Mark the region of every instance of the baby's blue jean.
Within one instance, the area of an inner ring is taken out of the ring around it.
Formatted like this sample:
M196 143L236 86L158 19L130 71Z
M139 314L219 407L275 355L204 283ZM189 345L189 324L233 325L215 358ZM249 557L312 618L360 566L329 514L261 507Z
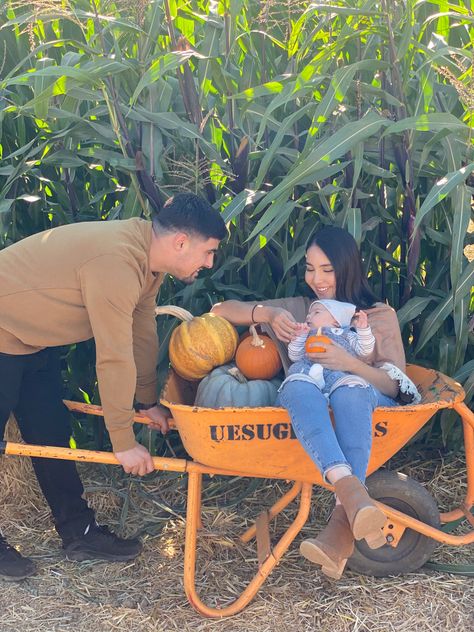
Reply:
M364 483L372 444L372 414L374 409L379 406L391 407L399 405L391 398L384 395L372 386L367 387L355 386L340 386L330 396L330 405L334 414L335 428L331 423L327 399L315 385L307 381L295 380L286 383L279 394L277 405L287 408L296 435L306 451L324 476L333 468L340 465L349 466L353 473Z

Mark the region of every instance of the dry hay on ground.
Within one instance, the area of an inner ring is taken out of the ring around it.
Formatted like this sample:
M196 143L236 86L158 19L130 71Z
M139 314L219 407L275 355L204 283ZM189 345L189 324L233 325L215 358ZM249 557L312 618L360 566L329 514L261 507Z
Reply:
M315 490L311 520L247 609L232 618L220 621L203 619L188 605L183 589L184 522L181 515L185 500L185 478L157 473L142 481L127 479L117 467L81 466L81 474L99 519L129 535L142 530L144 525L150 534L144 534L144 552L135 562L114 564L66 562L61 556L59 540L51 526L48 510L40 494L28 459L3 456L0 460L0 501L3 505L0 525L11 542L36 560L39 570L36 576L18 584L2 583L0 598L0 632L88 632L92 630L138 632L198 631L253 632L315 631L322 632L421 632L442 631L471 632L474 628L474 579L424 570L401 577L371 578L348 572L339 583L328 580L298 554L298 544L302 537L314 534L326 518L331 504L330 495L320 488ZM208 500L200 540L197 584L205 603L222 605L242 590L255 570L255 548L234 543L235 538L264 507L269 507L288 484L274 481L261 481L257 490L236 506L223 508L256 482L238 478L224 488L221 478L207 480L206 495L216 497ZM465 491L462 458L425 460L420 456L409 461L405 458L400 469L423 483L436 498L442 511L452 507ZM473 546L461 548L439 546L433 559L445 562L474 562ZM294 514L294 508L289 508L275 522L275 533L280 534ZM127 520L121 527L125 514L128 505ZM167 505L175 514L165 511Z

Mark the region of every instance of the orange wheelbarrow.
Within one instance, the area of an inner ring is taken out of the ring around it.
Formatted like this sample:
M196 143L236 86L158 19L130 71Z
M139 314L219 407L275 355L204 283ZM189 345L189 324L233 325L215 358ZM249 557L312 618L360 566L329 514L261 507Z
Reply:
M184 586L189 602L198 612L207 617L225 617L237 613L249 603L305 524L309 515L313 484L329 487L294 435L286 410L279 408L235 408L207 409L193 406L196 384L185 381L171 371L161 400L172 412L174 423L186 450L194 460L154 457L155 469L187 473L188 477L184 578ZM369 549L363 541L359 542L348 566L357 572L378 576L414 571L419 568L429 559L437 542L458 546L474 543L474 519L470 511L474 503L474 415L463 402L464 393L460 385L438 372L411 365L407 371L423 396L419 405L375 409L373 417L373 446L369 467L367 485L370 493L387 516L384 532L388 543L378 550ZM293 481L293 486L269 509L260 514L253 525L240 538L245 543L256 537L259 568L254 577L236 600L226 607L214 608L206 606L198 596L195 585L197 535L201 524L201 487L203 474L283 479ZM434 499L419 483L401 474L378 469L413 437L438 409L451 408L457 411L463 424L467 474L467 490L463 505L452 511L440 514ZM112 453L28 445L2 442L2 451L7 454L107 463L118 463ZM299 508L296 516L278 542L271 544L269 522L299 495ZM466 517L473 528L465 535L455 535L442 531L439 525ZM70 409L95 414L102 414L100 407L66 401ZM146 423L146 419L138 415L135 420Z

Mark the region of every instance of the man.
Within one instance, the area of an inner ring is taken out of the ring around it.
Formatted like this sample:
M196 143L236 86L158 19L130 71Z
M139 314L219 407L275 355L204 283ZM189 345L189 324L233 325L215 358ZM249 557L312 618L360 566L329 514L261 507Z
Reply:
M0 439L9 416L13 411L25 442L34 444L68 446L70 435L69 415L63 403L58 347L94 338L96 345L96 367L102 406L114 453L126 472L140 476L154 471L152 459L146 448L135 441L133 426L134 406L152 420L153 426L167 432L167 415L157 404L156 370L158 343L154 311L157 293L166 272L187 283L192 283L202 268L211 268L217 247L227 233L223 218L204 200L192 194L180 194L171 199L150 222L138 218L106 222L88 222L58 227L32 236L0 251ZM33 458L34 469L68 558L78 560L94 559L127 560L137 556L142 548L139 540L122 539L96 523L93 512L82 497L83 489L74 462ZM0 533L0 577L10 580L22 579L34 573L34 562L21 556Z

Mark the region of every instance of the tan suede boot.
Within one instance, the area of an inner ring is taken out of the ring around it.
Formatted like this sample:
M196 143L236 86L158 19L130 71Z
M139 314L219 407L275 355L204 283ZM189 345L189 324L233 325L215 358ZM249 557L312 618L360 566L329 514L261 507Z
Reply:
M376 549L387 543L382 529L386 521L386 515L378 508L370 497L365 487L356 476L345 476L334 484L336 494L344 508L355 539L358 540L365 539L369 548Z
M351 556L354 550L354 538L344 509L342 505L336 505L328 523L321 533L314 539L308 539L303 541L300 546L300 553L306 558L312 562L322 566L322 572L326 575L334 579L338 579L341 577L348 558Z

